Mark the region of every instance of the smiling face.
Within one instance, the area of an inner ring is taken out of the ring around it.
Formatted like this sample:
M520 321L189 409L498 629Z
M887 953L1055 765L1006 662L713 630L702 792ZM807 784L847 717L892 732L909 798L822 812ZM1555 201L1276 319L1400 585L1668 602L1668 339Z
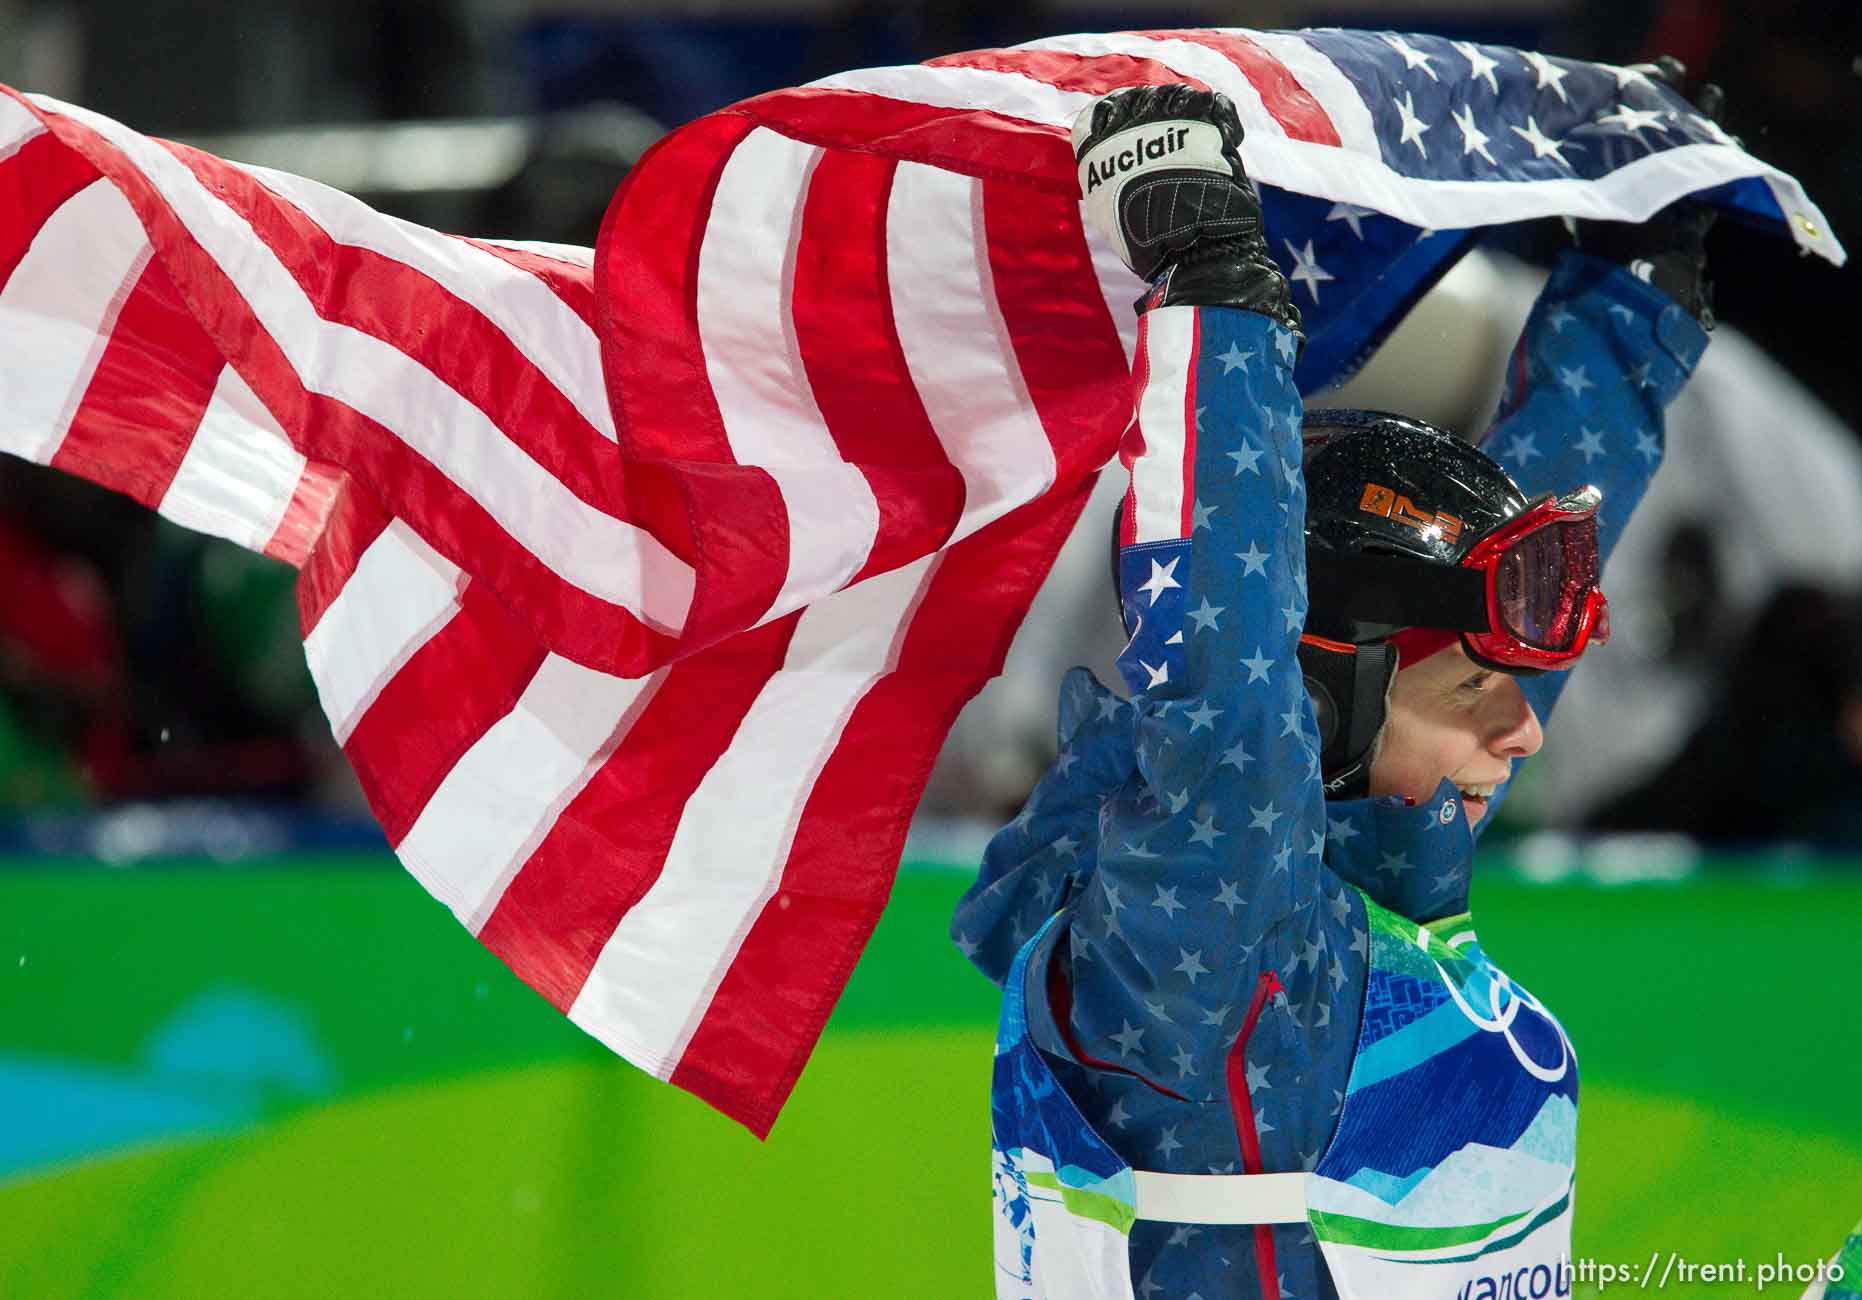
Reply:
M1458 644L1397 672L1390 696L1388 718L1369 777L1372 795L1403 795L1419 802L1431 797L1444 776L1460 789L1470 825L1485 815L1493 790L1509 778L1513 760L1534 754L1543 743L1539 722L1513 677L1484 669L1470 661Z

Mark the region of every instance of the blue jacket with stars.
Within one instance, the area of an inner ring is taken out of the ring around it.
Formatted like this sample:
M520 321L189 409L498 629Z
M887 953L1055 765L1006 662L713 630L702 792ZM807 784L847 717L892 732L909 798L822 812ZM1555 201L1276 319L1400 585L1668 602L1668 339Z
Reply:
M1474 838L1450 783L1415 807L1394 799L1326 803L1318 774L1315 725L1295 653L1306 610L1299 395L1292 380L1293 338L1265 316L1235 309L1168 307L1146 314L1141 332L1136 419L1124 453L1133 481L1118 567L1131 640L1118 665L1132 695L1124 700L1078 668L1062 684L1058 758L1018 817L992 840L978 880L956 909L953 938L999 984L1017 948L1059 911L1028 965L1028 1030L1067 1092L1106 1142L1134 1168L1175 1174L1312 1170L1335 1132L1365 1006L1367 940L1365 898L1418 923L1466 913ZM1532 495L1595 483L1605 491L1598 536L1607 557L1663 454L1663 414L1704 350L1705 333L1662 293L1619 268L1572 252L1556 267L1512 354L1501 410L1481 444ZM1140 1295L1328 1297L1337 1294L1307 1226L1177 1226L1139 1221L1130 1232L1131 1275ZM1522 682L1541 718L1548 714L1566 677L1554 673Z

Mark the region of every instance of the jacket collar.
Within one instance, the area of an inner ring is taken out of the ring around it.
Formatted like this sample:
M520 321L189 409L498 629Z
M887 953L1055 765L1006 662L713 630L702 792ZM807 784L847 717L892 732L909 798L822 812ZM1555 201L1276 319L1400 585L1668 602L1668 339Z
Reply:
M1460 797L1452 783L1445 779L1430 798L1414 804L1401 797L1386 796L1326 803L1327 837L1323 860L1338 876L1359 888L1381 906L1420 923L1468 912L1474 838Z

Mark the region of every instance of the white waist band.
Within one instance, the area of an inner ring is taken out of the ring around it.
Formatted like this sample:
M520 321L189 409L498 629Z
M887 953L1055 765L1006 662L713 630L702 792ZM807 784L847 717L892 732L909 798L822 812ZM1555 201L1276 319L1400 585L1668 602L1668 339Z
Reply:
M1136 1185L1136 1217L1144 1220L1208 1224L1271 1224L1304 1222L1308 1219L1306 1191L1308 1174L1299 1172L1250 1175L1185 1175L1134 1170Z

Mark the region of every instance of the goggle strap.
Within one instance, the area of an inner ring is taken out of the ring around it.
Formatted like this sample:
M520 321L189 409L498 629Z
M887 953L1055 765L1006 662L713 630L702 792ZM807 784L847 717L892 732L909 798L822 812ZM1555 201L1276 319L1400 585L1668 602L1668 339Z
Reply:
M1399 627L1430 627L1456 631L1482 632L1491 630L1487 607L1485 570L1455 567L1408 556L1346 553L1308 548L1308 578L1309 606L1315 610L1347 612L1352 622Z

